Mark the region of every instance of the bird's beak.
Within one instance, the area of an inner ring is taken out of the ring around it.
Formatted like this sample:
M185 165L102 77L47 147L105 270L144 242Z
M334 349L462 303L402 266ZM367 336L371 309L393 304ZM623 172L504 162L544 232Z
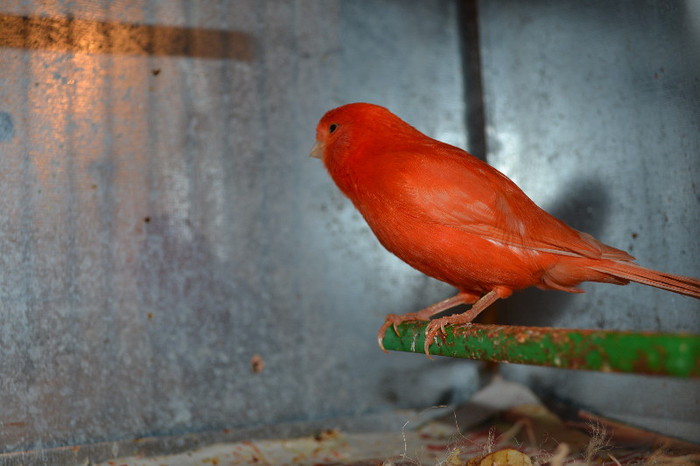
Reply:
M314 145L309 155L310 157L314 157L319 159L323 159L324 146L321 142L317 141Z

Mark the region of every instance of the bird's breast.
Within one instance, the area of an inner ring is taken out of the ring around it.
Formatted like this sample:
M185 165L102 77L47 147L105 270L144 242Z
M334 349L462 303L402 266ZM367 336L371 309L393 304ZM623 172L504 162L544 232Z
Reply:
M380 242L385 248L416 269L434 278L452 285L461 290L483 293L489 291L496 286L509 287L514 290L531 286L539 281L542 271L534 257L525 251L471 234L453 226L427 222L407 209L391 203L384 203L380 205L357 206Z

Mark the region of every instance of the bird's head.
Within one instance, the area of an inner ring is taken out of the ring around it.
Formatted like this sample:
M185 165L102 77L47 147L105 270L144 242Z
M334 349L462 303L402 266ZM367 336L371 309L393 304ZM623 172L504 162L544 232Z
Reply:
M419 132L385 108L377 105L366 103L352 103L328 111L321 119L317 127L315 144L310 155L323 161L329 173L340 189L348 196L357 184L358 173L373 165L374 158L391 151L400 149L401 144L409 143L422 135Z
M363 145L372 139L388 123L394 121L403 122L386 108L377 105L366 103L352 103L328 111L321 119L316 129L316 142L309 156L318 158L324 161L326 165L341 162L341 160L336 160L358 150L358 146Z

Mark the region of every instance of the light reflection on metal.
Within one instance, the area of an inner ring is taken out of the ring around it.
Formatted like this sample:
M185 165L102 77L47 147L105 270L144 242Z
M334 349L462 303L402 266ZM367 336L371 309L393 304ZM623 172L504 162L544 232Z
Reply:
M147 432L183 431L229 423L275 423L277 419L337 412L350 405L360 413L383 401L386 386L352 389L353 383L383 377L388 360L368 364L362 355L321 350L309 353L302 362L287 347L304 338L313 338L316 349L341 344L338 340L318 341L320 327L353 328L343 339L358 340L376 326L371 312L378 304L389 309L405 308L418 299L430 301L446 292L383 250L359 215L329 181L321 165L305 158L319 117L334 101L360 98L393 106L403 101L403 114L423 102L412 122L425 131L463 128L456 21L450 13L425 2L394 16L391 2L372 5L378 14L369 18L363 5L305 2L251 2L90 3L0 7L0 224L3 271L0 275L0 301L2 305L0 383L0 451L91 442L101 438L128 438ZM405 49L421 58L408 65L390 49L375 46L381 34L367 34L367 28L403 38ZM266 360L262 374L250 374L251 349ZM412 77L387 89L382 85L400 70ZM413 385L400 398L433 397ZM340 377L326 377L323 367L342 368ZM467 394L478 385L460 382L457 393ZM340 311L347 301L363 310L355 314ZM370 82L357 63L373 64ZM472 374L474 370L457 367L442 373ZM240 39L246 48L242 50L227 47ZM340 45L341 38L358 46L347 49ZM440 385L453 387L450 374ZM359 352L374 353L376 348L367 346ZM177 26L133 25L145 22ZM297 384L300 374L310 383Z

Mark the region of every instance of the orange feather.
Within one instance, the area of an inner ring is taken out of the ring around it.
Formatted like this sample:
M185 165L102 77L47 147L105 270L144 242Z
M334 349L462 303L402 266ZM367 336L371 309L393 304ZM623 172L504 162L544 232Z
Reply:
M386 329L407 320L430 320L426 334L425 351L438 331L446 325L467 323L496 300L510 296L514 291L532 286L574 292L583 292L576 286L585 280L621 284L634 281L700 299L700 281L693 278L654 271L634 264L634 258L625 252L601 243L590 235L573 229L540 208L509 179L496 169L458 148L427 137L382 107L364 103L354 103L328 111L318 123L315 146L311 155L322 159L333 180L361 213L383 246L413 267L430 276L455 286L460 292L456 296L414 313L388 316L378 335L380 347ZM431 316L461 303L474 304L466 313L431 320Z

